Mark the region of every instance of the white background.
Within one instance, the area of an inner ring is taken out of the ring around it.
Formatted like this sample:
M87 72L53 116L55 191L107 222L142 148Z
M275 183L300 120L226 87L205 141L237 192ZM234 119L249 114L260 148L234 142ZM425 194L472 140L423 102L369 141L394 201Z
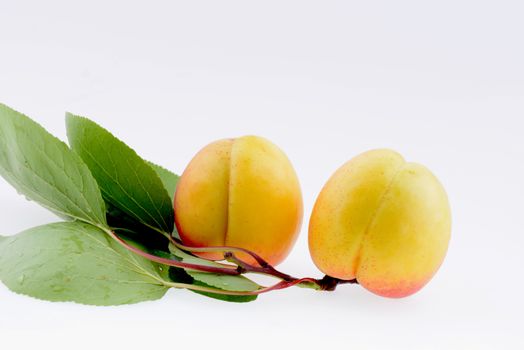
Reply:
M70 1L0 1L0 100L32 117L63 139L65 110L91 117L131 145L143 156L180 173L196 151L212 140L248 134L264 135L284 149L296 167L303 187L305 210L303 230L295 249L281 268L295 275L322 276L309 259L306 224L317 194L331 173L351 157L370 148L389 147L432 169L446 187L452 205L454 225L448 256L438 274L424 290L410 298L395 301L378 297L357 286L345 286L330 294L297 289L275 292L249 304L227 304L180 290L171 290L162 301L107 308L45 302L13 294L0 285L0 349L49 348L143 347L237 349L285 347L415 349L507 349L523 347L524 203L524 6L521 1L199 1L145 1L140 5L125 1L87 1L81 4ZM0 181L1 234L14 234L26 228L57 220L49 213L19 196L4 181Z

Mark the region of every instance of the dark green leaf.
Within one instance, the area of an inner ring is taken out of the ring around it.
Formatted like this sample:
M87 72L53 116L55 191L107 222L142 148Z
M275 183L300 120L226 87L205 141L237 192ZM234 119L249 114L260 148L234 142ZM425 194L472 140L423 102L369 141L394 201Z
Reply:
M97 184L88 168L78 156L68 148L66 144L50 134L38 124L26 116L0 103L0 173L18 192L35 201L62 217L73 218L99 225L106 225L105 206Z
M138 221L148 226L167 232L173 232L174 218L173 207L169 195L156 172L134 151L106 130L95 123L85 118L67 114L67 133L71 147L77 152L87 165L100 186L104 199Z
M149 249L153 249L167 251L168 249L168 240L162 235L157 232L153 229L141 223L110 203L107 203L107 220L110 227L120 234L124 234L132 240L139 243Z
M161 267L124 249L101 230L93 226L78 222L52 224L34 228L10 237L2 237L0 241L0 279L12 291L41 299L53 301L73 301L78 303L96 305L117 305L134 303L161 298L168 289L163 283Z
M200 286L209 287L214 287L206 284L196 280L192 277L183 269L172 267L169 270L169 275L170 279L174 282L188 284L192 284ZM223 301L241 303L249 302L253 301L257 299L257 295L246 296L226 295L197 291L192 291L198 294Z

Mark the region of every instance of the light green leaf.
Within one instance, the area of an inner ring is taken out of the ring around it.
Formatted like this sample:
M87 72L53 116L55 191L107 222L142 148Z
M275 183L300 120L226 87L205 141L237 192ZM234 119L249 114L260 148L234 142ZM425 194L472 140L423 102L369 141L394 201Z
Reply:
M254 291L262 288L261 286L244 276L238 275L224 275L220 274L203 272L186 269L186 272L194 279L207 285L228 291ZM172 245L169 246L170 252L182 261L188 263L208 266L223 267L219 264L208 260L199 258L188 254L177 248Z
M160 178L165 188L170 196L172 204L174 201L174 197L176 190L177 185L180 178L179 176L164 168L151 162L147 162L156 172Z
M1 253L6 241L8 240L8 237L2 236L0 234L0 253Z
M33 200L62 217L74 218L100 225L106 225L105 206L97 184L86 165L82 161L79 156L70 150L66 144L50 134L38 124L26 116L0 103L0 174L20 193Z
M124 229L135 233L135 239L149 248L167 250L167 240L162 236L155 233L157 232L150 232L152 229L142 224L134 218L125 213L121 210L110 204L108 204L108 208L107 219L110 226L112 227ZM179 178L178 176L166 169L150 162L147 162L158 174L165 188L171 196L171 202L173 203L174 199L174 195ZM174 237L180 238L175 227L172 233Z
M105 200L143 224L167 232L172 232L174 225L174 215L171 200L158 175L137 153L102 127L86 118L67 114L67 133L70 145L77 152L87 165L98 182Z
M99 229L93 226L78 222L69 222L40 226L10 237L3 237L0 241L0 279L12 291L41 299L53 301L71 301L84 304L97 305L117 305L134 303L161 298L168 289L163 283L161 267L126 250Z
M209 297L211 298L229 302L242 303L250 302L256 300L258 296L256 295L247 295L243 296L237 295L228 295L213 293L192 290L192 292ZM183 269L172 267L169 270L169 278L174 282L189 284L206 287L214 287L198 281L193 278Z
M179 176L164 168L151 162L147 162L156 172L159 176L165 188L170 196L171 202L174 206L174 199L177 186L180 178ZM172 236L178 238L180 238L179 232L177 230L176 225L174 225Z
M243 303L254 301L258 298L258 295L247 295L243 296L235 295L228 295L212 293L205 292L199 291L193 291L199 294L212 298L228 302ZM210 287L211 286L195 280L194 284L197 285L206 287Z

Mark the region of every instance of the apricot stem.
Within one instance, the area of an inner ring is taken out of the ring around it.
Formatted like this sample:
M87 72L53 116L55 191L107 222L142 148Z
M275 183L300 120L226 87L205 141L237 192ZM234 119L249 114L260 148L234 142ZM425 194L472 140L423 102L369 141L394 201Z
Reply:
M357 279L347 280L342 280L326 275L321 279L316 281L321 288L321 290L328 291L334 291L338 285L343 284L358 284L358 283Z

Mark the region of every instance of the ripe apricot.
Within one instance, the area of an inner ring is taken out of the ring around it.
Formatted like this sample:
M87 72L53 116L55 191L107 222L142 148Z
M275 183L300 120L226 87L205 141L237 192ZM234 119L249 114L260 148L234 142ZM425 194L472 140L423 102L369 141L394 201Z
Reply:
M309 248L314 262L320 270L330 276L345 280L357 279L362 286L378 295L395 298L405 297L418 291L429 281L439 268L446 254L451 230L451 215L448 199L444 189L435 176L422 165L406 162L401 155L391 150L381 149L366 152L354 158L337 170L322 190L314 206L309 225Z
M174 204L176 226L182 240L186 245L198 247L215 246L231 246L244 248L255 252L275 266L286 258L295 242L301 226L303 212L302 197L299 182L291 163L283 152L271 142L263 138L255 136L246 136L235 139L227 139L214 142L203 148L191 161L182 175L177 187ZM198 253L202 257L215 260L223 259L223 253ZM254 262L251 257L242 254L238 256L247 262Z

